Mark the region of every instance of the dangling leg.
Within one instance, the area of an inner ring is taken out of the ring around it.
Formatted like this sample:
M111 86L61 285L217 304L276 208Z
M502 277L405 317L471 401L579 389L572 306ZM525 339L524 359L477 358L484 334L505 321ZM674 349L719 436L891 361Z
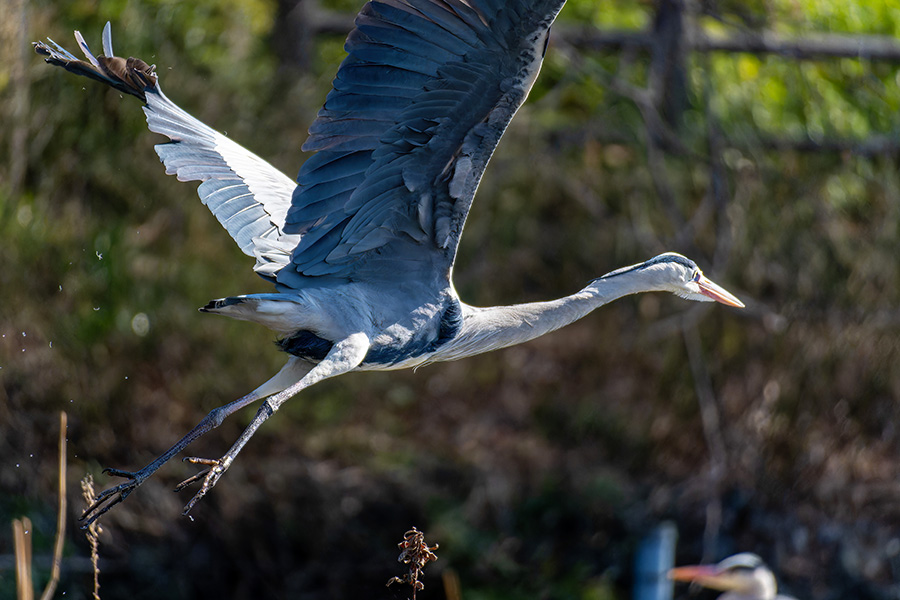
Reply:
M287 364L272 378L252 392L235 401L213 410L188 433L165 452L142 469L133 472L110 468L103 471L114 476L128 478L126 482L101 492L94 503L86 509L79 519L83 521L82 528L85 528L115 505L121 502L157 470L191 443L209 431L218 427L229 415L258 400L279 392L301 379L313 366L292 356Z
M335 344L323 360L309 371L302 379L284 390L271 396L264 401L253 420L226 454L218 459L208 459L192 457L184 459L190 463L206 465L210 468L187 479L176 487L176 492L203 478L203 482L200 489L184 508L183 514L187 515L196 503L213 487L228 468L236 456L257 430L285 401L303 389L325 379L351 371L361 363L369 349L369 339L364 333L356 333Z

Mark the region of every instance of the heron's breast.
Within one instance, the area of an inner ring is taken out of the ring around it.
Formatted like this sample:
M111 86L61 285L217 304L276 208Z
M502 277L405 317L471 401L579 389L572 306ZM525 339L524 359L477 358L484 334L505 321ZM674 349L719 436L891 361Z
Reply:
M373 336L371 346L360 366L363 369L396 369L416 366L426 361L428 357L457 336L461 328L463 320L461 306L455 298L446 303L438 316L437 322L417 330L406 325L396 324ZM323 338L310 331L300 330L276 342L280 349L294 356L316 363L324 359L333 346L333 342Z
M446 302L438 316L437 324L418 331L398 328L405 332L399 336L385 335L376 337L361 366L365 368L382 369L392 369L413 367L423 363L442 346L456 337L462 325L462 311L458 300L452 298Z

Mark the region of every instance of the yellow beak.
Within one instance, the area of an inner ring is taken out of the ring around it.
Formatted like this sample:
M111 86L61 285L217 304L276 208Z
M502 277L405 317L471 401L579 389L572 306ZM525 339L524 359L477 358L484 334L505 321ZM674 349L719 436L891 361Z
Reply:
M714 565L698 565L673 568L668 573L668 578L677 581L694 582L704 587L721 591L728 591L742 588L745 581L731 572L719 573Z
M696 282L700 289L700 293L718 302L731 306L739 308L746 306L735 296L717 284L700 274Z

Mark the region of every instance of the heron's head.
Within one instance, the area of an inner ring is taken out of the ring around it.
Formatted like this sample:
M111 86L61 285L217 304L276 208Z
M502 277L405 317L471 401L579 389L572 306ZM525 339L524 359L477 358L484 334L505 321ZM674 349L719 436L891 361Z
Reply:
M774 575L758 555L750 553L740 553L727 558L715 565L693 565L671 569L668 574L669 578L676 581L692 582L707 588L734 593L742 598L762 600L770 600L776 597L777 587Z
M744 307L743 303L732 294L706 277L693 260L676 253L669 252L662 254L642 263L622 268L605 275L600 279L607 279L629 274L640 277L643 286L649 290L668 291L688 300L707 302L714 301L736 307Z

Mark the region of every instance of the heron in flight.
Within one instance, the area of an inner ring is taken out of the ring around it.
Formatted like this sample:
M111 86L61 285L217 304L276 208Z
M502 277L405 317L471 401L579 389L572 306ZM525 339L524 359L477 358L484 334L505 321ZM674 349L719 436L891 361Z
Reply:
M741 553L729 557L714 565L697 565L678 567L670 570L668 576L672 580L696 583L704 587L725 592L718 600L797 600L792 597L778 594L775 576L758 555L751 553Z
M208 468L181 483L176 490L200 481L200 488L184 508L184 515L213 487L257 429L289 398L321 380L353 371L407 369L432 362L454 360L525 342L557 329L624 295L665 290L687 299L743 306L737 298L704 276L693 260L671 252L599 277L574 294L552 301L483 308L462 303L453 286L452 271L460 236L484 169L508 123L525 99L539 71L551 26L565 0L374 0L363 7L345 44L347 55L301 149L315 153L304 162L295 182L254 154L184 111L162 93L155 69L139 59L114 56L108 22L102 34L103 55L94 56L78 31L74 35L87 60L80 60L53 41L33 44L49 63L102 82L141 99L150 130L170 138L155 147L168 172L183 181L200 181L198 195L245 253L255 259L254 271L275 286L275 292L226 297L209 302L201 311L259 323L280 334L279 347L290 356L281 371L250 393L211 412L160 457L135 472L107 468L107 472L127 480L102 492L81 517L87 525L127 497L164 463L240 408L262 400L258 413L233 445L220 459L185 458Z

